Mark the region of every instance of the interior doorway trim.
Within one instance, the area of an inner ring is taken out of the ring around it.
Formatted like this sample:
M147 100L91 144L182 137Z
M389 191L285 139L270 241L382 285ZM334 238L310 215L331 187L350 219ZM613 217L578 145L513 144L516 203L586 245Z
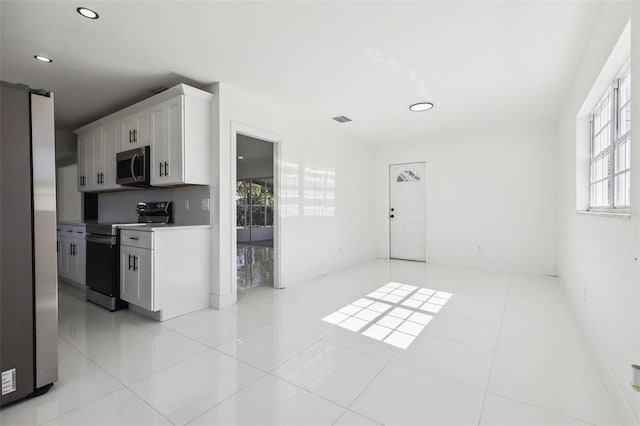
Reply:
M230 251L232 255L231 270L232 292L234 303L237 299L237 254L236 211L236 202L237 158L237 135L240 134L273 143L273 186L275 203L274 210L274 288L284 288L281 278L282 227L281 222L281 204L283 192L281 178L282 174L280 158L282 150L282 143L283 139L281 135L239 122L231 121L231 162L230 167L231 173L230 204L230 218L231 240Z

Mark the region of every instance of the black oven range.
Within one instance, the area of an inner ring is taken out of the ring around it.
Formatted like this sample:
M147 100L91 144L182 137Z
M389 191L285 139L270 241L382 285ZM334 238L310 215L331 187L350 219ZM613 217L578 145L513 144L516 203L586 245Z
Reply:
M138 221L131 223L88 223L86 227L87 254L86 259L86 299L111 311L115 311L127 307L127 302L120 300L119 232L120 228L129 227L160 226L173 223L173 203L168 201L159 202L142 202L137 204Z

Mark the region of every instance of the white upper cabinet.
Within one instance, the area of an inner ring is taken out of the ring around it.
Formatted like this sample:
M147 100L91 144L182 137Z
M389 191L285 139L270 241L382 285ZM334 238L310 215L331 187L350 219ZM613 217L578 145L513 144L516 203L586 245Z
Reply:
M88 173L88 154L87 150L89 145L90 145L89 138L91 132L87 132L79 135L78 138L78 149L77 147L78 155L78 190L83 192L88 190L88 183L87 179Z
M167 185L185 183L183 172L184 128L184 96L182 95L162 103L151 109L151 124L152 158L151 163L152 167L151 180L151 185Z
M214 95L183 84L179 84L159 94L74 131L78 134L78 183L80 192L112 190L120 188L115 182L116 153L150 145L151 165L151 186L171 186L189 184L210 185L211 102Z
M83 133L78 136L78 173L79 191L86 192L112 190L121 187L115 183L116 176L115 175L116 159L115 154L118 140L119 122L111 122Z
M101 140L102 146L100 149L100 154L101 168L98 173L102 173L99 186L99 190L112 190L122 187L116 183L116 151L120 141L119 136L119 131L120 127L118 122L112 122L101 127L102 136Z
M117 152L125 151L150 145L149 122L149 109L145 109L130 115L122 119L121 124L120 149Z

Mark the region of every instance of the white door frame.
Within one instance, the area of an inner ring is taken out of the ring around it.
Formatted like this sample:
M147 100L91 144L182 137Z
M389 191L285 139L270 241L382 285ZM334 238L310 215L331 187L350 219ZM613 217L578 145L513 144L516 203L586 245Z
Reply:
M238 122L232 120L231 125L231 163L230 168L231 172L230 205L230 218L231 240L230 249L232 262L231 269L231 279L233 300L237 302L237 236L236 227L237 219L236 198L237 162L237 135L240 134L273 143L273 183L275 204L274 209L274 288L284 288L281 281L281 231L281 203L282 199L281 164L280 160L282 149L282 136L272 132Z
M391 228L390 223L391 195L391 183L390 174L391 166L408 164L423 163L425 164L425 187L425 233L424 237L425 241L425 263L430 263L429 259L428 232L428 184L429 182L427 178L428 166L426 160L415 160L413 161L408 161L389 163L386 172L386 177L388 185L387 198L386 227L387 225L387 259L391 260Z

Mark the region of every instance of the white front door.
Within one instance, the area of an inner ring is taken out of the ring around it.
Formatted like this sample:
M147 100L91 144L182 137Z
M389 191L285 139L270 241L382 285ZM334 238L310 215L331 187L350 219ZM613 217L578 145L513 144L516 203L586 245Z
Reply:
M426 194L425 173L426 169L424 161L419 163L411 163L390 165L390 197L389 212L390 234L390 258L420 261L426 261Z

